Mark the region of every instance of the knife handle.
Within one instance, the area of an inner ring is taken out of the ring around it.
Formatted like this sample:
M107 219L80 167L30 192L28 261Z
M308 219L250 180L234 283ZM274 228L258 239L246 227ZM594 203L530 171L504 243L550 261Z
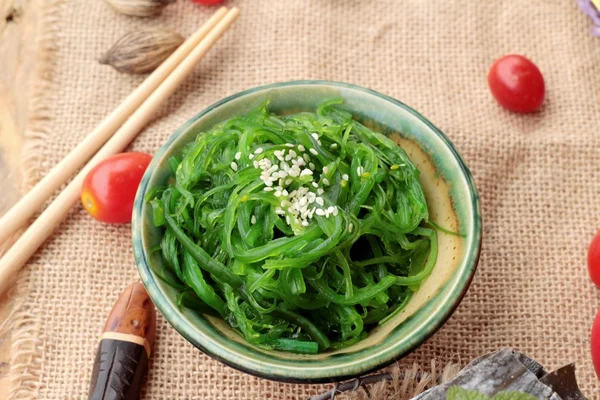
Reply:
M121 294L109 316L99 343L94 363L88 400L133 400L139 398L141 387L148 363L155 336L156 317L153 304L141 283L134 283Z

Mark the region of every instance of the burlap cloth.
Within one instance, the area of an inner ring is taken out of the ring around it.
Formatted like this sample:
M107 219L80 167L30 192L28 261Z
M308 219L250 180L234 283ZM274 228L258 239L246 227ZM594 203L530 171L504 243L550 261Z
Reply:
M391 95L416 108L450 136L473 173L483 203L484 249L476 278L457 312L437 334L401 364L416 362L428 365L433 357L445 362L458 353L463 363L481 354L506 346L515 347L551 368L576 361L581 387L590 398L600 399L600 382L594 377L589 348L589 333L600 295L587 278L585 259L587 245L600 223L600 40L589 35L589 20L578 11L575 0L495 1L450 0L346 0L272 1L230 1L243 11L240 19L132 145L133 150L154 152L179 125L213 102L244 89L273 82L300 79L324 79L354 83ZM78 206L21 273L17 302L23 302L13 322L13 374L15 386L11 399L80 399L86 396L98 334L119 292L138 277L132 254L129 226L109 226L95 222ZM119 15L100 0L48 0L41 3L43 32L40 38L41 65L32 98L34 114L30 126L25 164L28 186L41 177L143 80L122 74L95 61L123 33L144 26L164 26L188 35L214 11L181 0L155 19L139 19ZM146 399L302 399L329 387L281 384L254 378L209 359L188 343L160 317L156 349L146 385ZM546 78L547 96L542 112L523 116L504 111L491 99L485 76L494 58L516 51L535 60Z

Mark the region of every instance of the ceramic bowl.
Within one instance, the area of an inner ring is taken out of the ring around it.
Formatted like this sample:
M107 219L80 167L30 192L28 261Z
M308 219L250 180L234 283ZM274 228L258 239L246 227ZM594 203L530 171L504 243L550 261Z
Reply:
M140 276L151 298L170 324L191 343L208 355L230 366L254 375L274 380L294 382L331 382L361 375L385 366L401 358L417 347L441 327L456 308L468 288L477 266L481 243L481 221L478 197L471 174L448 138L419 113L399 101L365 88L342 83L318 81L299 81L269 85L249 90L224 99L201 112L177 130L156 153L142 180L135 203L132 227L134 253ZM350 112L361 122L388 135L403 147L419 169L432 220L445 228L460 232L464 238L439 232L439 256L433 273L422 285L403 312L385 324L370 331L366 339L348 348L316 355L300 355L260 349L248 343L222 320L186 309L177 309L176 292L153 272L161 261L160 256L149 250L160 241L161 231L153 226L151 207L143 201L146 193L154 187L165 185L172 176L167 160L177 153L199 133L226 119L247 113L269 98L271 111L278 113L292 113L302 111L314 111L319 104L333 98L341 98L345 101L341 107Z

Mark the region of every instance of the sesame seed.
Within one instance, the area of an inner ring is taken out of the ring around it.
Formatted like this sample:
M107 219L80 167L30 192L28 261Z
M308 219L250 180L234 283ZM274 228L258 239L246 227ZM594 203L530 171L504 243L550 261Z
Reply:
M321 206L325 205L324 204L324 201L322 197L317 197L316 200L317 204Z
M309 150L311 154L312 153L314 155L318 155L318 153L314 148L310 148Z
M292 179L288 178L285 182L286 185L290 185L293 181Z
M351 233L353 229L353 225L351 222L348 227L349 234L350 233Z
M257 220L256 221L256 216L253 215L251 218L251 223L252 225L256 224Z
M267 181L264 181L264 183L267 187L271 187L273 184L273 182L269 180L265 180Z
M285 214L285 211L282 209L278 207L277 206L276 211L275 209L276 214L281 215Z
M257 155L262 153L263 152L263 148L259 148L261 147L257 148L254 152L254 154L258 154Z
M336 206L333 210L332 214L335 216L337 216L339 212L339 210Z
M348 174L344 174L342 177L342 178L344 181L348 181L349 180L349 176Z
M238 160L240 160L241 156L241 152L237 152L235 155L235 159Z
M319 208L317 208L315 212L318 216L324 216L325 214L324 210Z
M284 189L280 186L276 186L278 187L275 187L275 190L281 191Z
M303 221L301 225L305 227L309 226L309 222L307 221Z
M317 140L317 144L320 145L322 145L322 142L319 140Z
M295 145L291 143L287 143L284 145L290 148L293 148L294 146Z
M285 156L285 161L290 161L292 159L291 154L290 156L289 154Z
M309 163L309 168L312 170L316 169L315 168L315 167L314 163L310 162L312 163Z
M305 147L304 146L300 144L299 146L298 144L298 150L302 152L306 151L305 150Z
M290 217L288 216L286 216L286 223L289 225L291 221L290 222Z
M316 133L312 133L311 136L316 140L318 140L319 139L319 135Z
M303 154L303 159L307 162L311 161L310 160L310 156L307 154Z
M324 190L322 188L318 188L317 191L318 194L320 195L324 193Z
M330 212L327 208L325 211L325 217L328 218L330 216Z
M321 181L323 181L323 185L324 184L327 186L331 185L330 184L329 180L326 178L325 178Z
M328 211L331 213L333 213L333 212L335 209L335 207L333 206L329 206L327 210Z
M275 191L274 195L277 197L281 197L282 193L280 190L276 190L278 191Z
M282 192L282 195L287 197L289 195L288 191L284 189Z
M300 175L301 176L313 175L313 171L309 169L303 169Z
M292 157L296 157L297 155L297 153L292 149L289 150L289 155Z
M263 189L263 190L267 192L269 192L275 190L271 187L268 186Z
M328 167L326 166L324 167L323 168L323 173L327 174L329 171Z
M317 183L313 181L312 184L315 188L318 188L318 184Z
M338 146L338 144L336 143L332 143L334 144L331 144L330 148L333 149L337 148Z
M235 171L239 170L238 169L238 167L236 163L234 162L231 163L231 168Z
M362 168L360 165L358 168L357 166L356 172L357 170L357 175L359 175L359 177L362 173Z
M256 156L254 154L250 154L249 157L249 159L252 159Z

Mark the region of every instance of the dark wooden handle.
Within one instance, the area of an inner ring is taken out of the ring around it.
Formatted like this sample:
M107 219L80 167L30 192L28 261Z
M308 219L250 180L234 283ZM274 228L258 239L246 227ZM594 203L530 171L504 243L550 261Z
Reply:
M94 364L88 400L138 400L144 375L146 371L148 360L147 352L143 345L122 340L110 339L102 339L99 345Z
M138 282L131 285L120 296L108 317L98 348L93 368L88 400L128 400L139 399L141 386L155 339L156 316L153 305L142 284Z

